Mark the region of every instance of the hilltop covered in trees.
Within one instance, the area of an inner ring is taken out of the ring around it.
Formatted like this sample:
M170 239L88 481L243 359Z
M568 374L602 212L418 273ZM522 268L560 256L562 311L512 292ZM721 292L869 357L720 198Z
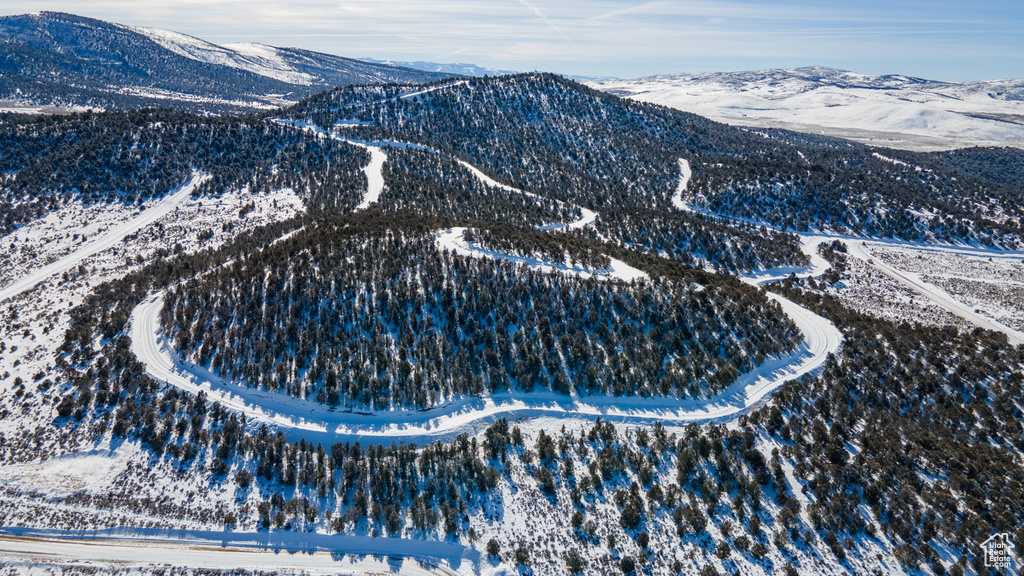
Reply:
M788 319L754 289L728 278L703 275L704 285L683 281L628 283L538 272L506 262L462 257L440 251L432 235L387 226L386 219L367 216L364 225L381 227L363 235L327 223L169 291L164 308L163 325L180 349L196 362L251 385L328 403L385 408L396 404L428 407L455 394L479 395L497 391L547 389L567 394L659 395L702 397L716 393L769 356L789 351L803 337ZM547 236L544 232L524 231L526 238ZM510 232L507 241L529 246ZM500 238L506 227L483 234Z

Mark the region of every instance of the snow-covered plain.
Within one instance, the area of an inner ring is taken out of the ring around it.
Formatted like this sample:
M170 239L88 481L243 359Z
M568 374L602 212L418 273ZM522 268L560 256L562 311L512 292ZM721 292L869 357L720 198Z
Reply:
M632 99L659 104L698 114L724 123L763 128L781 128L840 137L878 146L919 150L938 150L972 146L1024 146L1024 80L957 83L930 81L900 76L872 76L820 67L785 70L666 75L628 80L599 80L588 82L593 87Z

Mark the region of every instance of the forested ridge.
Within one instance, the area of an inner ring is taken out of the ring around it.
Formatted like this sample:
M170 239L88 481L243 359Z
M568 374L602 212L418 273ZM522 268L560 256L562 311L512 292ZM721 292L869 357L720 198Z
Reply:
M551 198L572 201L593 209L605 206L667 208L678 177L677 159L686 158L695 169L690 189L704 207L727 216L750 218L793 230L824 229L906 239L970 240L1013 247L1021 241L1024 195L1020 182L1001 175L1000 167L1020 163L1012 152L988 148L960 154L881 150L830 139L773 130L754 130L726 126L686 112L616 98L551 74L524 74L494 78L477 78L425 86L415 96L399 97L418 91L412 87L351 86L323 93L285 110L291 118L312 118L328 130L338 121L358 120L366 124L342 130L366 138L393 138L425 144L470 161L502 181Z
M197 170L212 173L200 196L246 186L256 192L292 186L308 205L302 217L241 233L222 248L189 254L158 253L140 270L99 286L74 312L55 362L62 375L52 387L55 424L93 443L137 439L151 460L207 480L212 490L234 487L240 506L217 512L213 521L250 530L313 530L443 540L474 545L520 571L716 573L709 563L787 574L813 570L821 552L853 574L890 549L904 566L937 574L987 573L975 546L994 532L1010 532L1023 550L1024 352L998 334L897 324L851 310L817 289L818 281L788 280L772 289L836 323L845 341L820 374L789 382L729 425L631 427L599 421L561 430L498 419L472 435L426 445L290 442L282 432L256 426L201 394L190 395L154 380L130 350L129 314L157 290L164 292L162 328L184 356L240 383L354 411L435 407L454 396L536 392L699 399L714 395L765 358L795 349L803 336L762 291L726 274L808 263L795 235L683 212L672 204L682 157L695 169L685 201L728 215L753 217L790 229L820 226L908 238L956 239L1012 245L1020 225L1019 178L998 172L1020 160L1013 151L975 150L944 154L897 153L792 133L733 129L681 112L619 100L547 74L413 86L355 87L325 93L285 113L331 126L339 119L370 121L339 136L419 142L435 151L386 147L385 190L370 209L352 213L367 186L364 149L257 117L207 118L160 110L0 120L0 163L8 229L67 200L136 202L167 193ZM483 248L602 270L616 258L651 276L635 282L541 273L507 262L460 256L438 248L439 232L466 227L463 239ZM61 503L187 516L187 509L112 491L54 496ZM0 437L0 457L6 462L33 462L38 438L26 430ZM544 533L503 538L505 513L536 520ZM846 259L838 242L818 251L837 268L819 280L838 282ZM547 229L583 217L583 206L598 213L594 224L581 230ZM458 158L529 194L484 184Z
M175 338L176 347L198 363L252 385L326 403L385 408L395 405L429 407L453 395L479 395L497 391L549 389L566 394L661 395L700 397L713 395L769 356L788 351L803 337L778 308L753 289L731 280L705 276L708 286L675 281L635 284L537 272L511 263L451 255L439 250L433 234L411 233L384 226L384 219L367 216L383 226L372 234L354 235L326 226L306 230L285 242L170 291L165 300L163 328ZM523 252L549 234L537 231L500 235L508 226L480 233L517 244Z
M801 250L798 236L744 224L731 224L719 219L695 214L672 212L642 208L626 208L612 207L601 212L596 224L597 231L604 236L618 239L628 245L660 253L689 265L695 265L702 261L710 262L717 269L727 272L746 272L784 266L805 266L809 261Z

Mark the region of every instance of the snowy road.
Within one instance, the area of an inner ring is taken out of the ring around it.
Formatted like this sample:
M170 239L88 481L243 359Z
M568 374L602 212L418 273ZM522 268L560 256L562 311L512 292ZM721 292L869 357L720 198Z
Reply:
M200 390L230 410L245 414L250 424L264 424L283 431L292 441L303 439L328 445L340 441L425 443L453 438L462 433L471 433L500 418L548 418L583 421L602 420L635 424L708 422L732 419L751 408L787 381L819 369L830 354L839 351L843 337L831 322L792 302L771 293L768 297L778 302L804 335L804 340L794 352L769 359L713 397L704 400L599 396L571 397L551 392L499 393L484 397L455 397L443 405L429 410L401 409L368 412L333 408L308 400L228 382L206 368L187 362L174 348L172 339L163 334L158 320L164 301L160 292L134 308L131 318L132 349L152 378L196 395ZM461 228L440 233L438 245L476 257L495 257L577 274L601 275L641 281L647 274L616 260L606 271L583 270L482 250L463 241ZM488 185L512 189L489 178L475 167L463 164ZM365 168L373 190L371 174L378 173L383 157ZM753 285L766 279L756 277L744 279ZM584 220L592 221L592 215L584 212Z
M8 566L68 565L83 569L90 567L116 568L166 566L200 569L233 570L243 567L257 567L265 572L280 571L284 573L363 575L388 573L411 576L433 576L477 573L481 559L478 550L456 544L413 539L287 532L245 532L124 528L109 530L70 531L18 528L0 528L0 564Z
M383 167L384 163L387 159L386 153L378 146L362 144L349 141L349 142L361 147L367 149L370 154L370 163L362 169L366 176L368 181L368 187L360 204L355 207L356 212L367 208L372 204L377 202L384 188Z
M969 306L960 302L940 288L922 280L919 274L899 270L885 263L881 258L873 257L869 251L864 241L856 241L844 239L849 255L863 260L876 269L911 289L923 295L936 304L949 312L966 320L975 326L1005 334L1010 344L1016 346L1024 344L1024 333L1013 329L995 320L977 312Z
M466 228L462 227L456 227L438 234L435 239L439 249L445 249L463 256L501 260L527 266L544 273L556 271L562 273L574 275L584 278L613 279L619 279L627 282L635 280L645 280L650 277L644 272L618 259L610 258L611 262L607 269L592 269L577 265L572 265L534 258L512 255L488 249L466 241L463 236Z
M226 381L208 370L184 360L159 327L160 311L163 305L162 294L156 294L134 309L131 319L132 351L146 367L146 372L153 378L193 394L204 391L210 399L233 411L245 414L250 426L264 424L283 431L292 442L302 439L327 445L340 441L356 441L389 444L396 441L420 444L453 438L462 433L471 433L500 418L547 418L589 421L598 420L647 425L662 422L668 425L730 420L747 411L784 383L821 368L830 353L838 352L843 338L832 323L797 304L773 294L768 297L778 302L804 335L805 341L791 353L769 359L749 373L744 374L726 390L711 398L702 400L601 396L570 397L552 392L499 393L486 397L459 397L442 406L428 410L404 409L370 412L333 409L318 403Z
M812 260L808 268L779 268L741 277L744 281L759 284L782 280L792 274L800 277L819 276L831 266L817 252L817 246L823 242L839 241L846 245L849 255L858 259L928 299L940 307L975 326L1005 334L1010 344L1016 346L1024 344L1024 334L976 311L940 288L922 280L919 274L899 270L872 256L869 250L869 245L969 256L1012 258L1024 257L1024 251L1008 251L982 247L930 244L889 239L882 239L820 233L801 235L801 250ZM681 210L710 215L707 211L698 209L688 204L683 197L692 176L690 165L685 159L680 159L680 181L672 200L674 206ZM743 219L744 222L775 229L768 225Z
M0 301L16 296L30 289L51 276L62 273L77 266L86 259L118 244L127 236L153 223L167 215L190 197L194 188L209 178L209 175L197 173L187 182L178 189L135 217L120 224L85 246L31 273L0 289Z

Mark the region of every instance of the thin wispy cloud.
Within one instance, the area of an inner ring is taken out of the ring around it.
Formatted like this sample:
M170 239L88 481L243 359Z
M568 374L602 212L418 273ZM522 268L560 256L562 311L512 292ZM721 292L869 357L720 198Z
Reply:
M101 0L49 0L46 9L70 12L120 23L171 29L219 43L255 41L281 46L293 46L346 56L399 60L457 59L496 68L626 77L689 71L729 70L821 64L871 73L899 73L950 80L1021 76L1024 69L1019 33L1024 27L1024 13L1018 0L990 0L970 5L950 0L865 0L855 3L825 3L815 0L521 0L498 2L487 0L301 0L284 3L274 0ZM39 11L39 0L6 0L2 11L11 14Z
M536 14L539 18L571 44L573 44L573 42L568 36L537 7L527 0L518 0L520 4L526 7Z

